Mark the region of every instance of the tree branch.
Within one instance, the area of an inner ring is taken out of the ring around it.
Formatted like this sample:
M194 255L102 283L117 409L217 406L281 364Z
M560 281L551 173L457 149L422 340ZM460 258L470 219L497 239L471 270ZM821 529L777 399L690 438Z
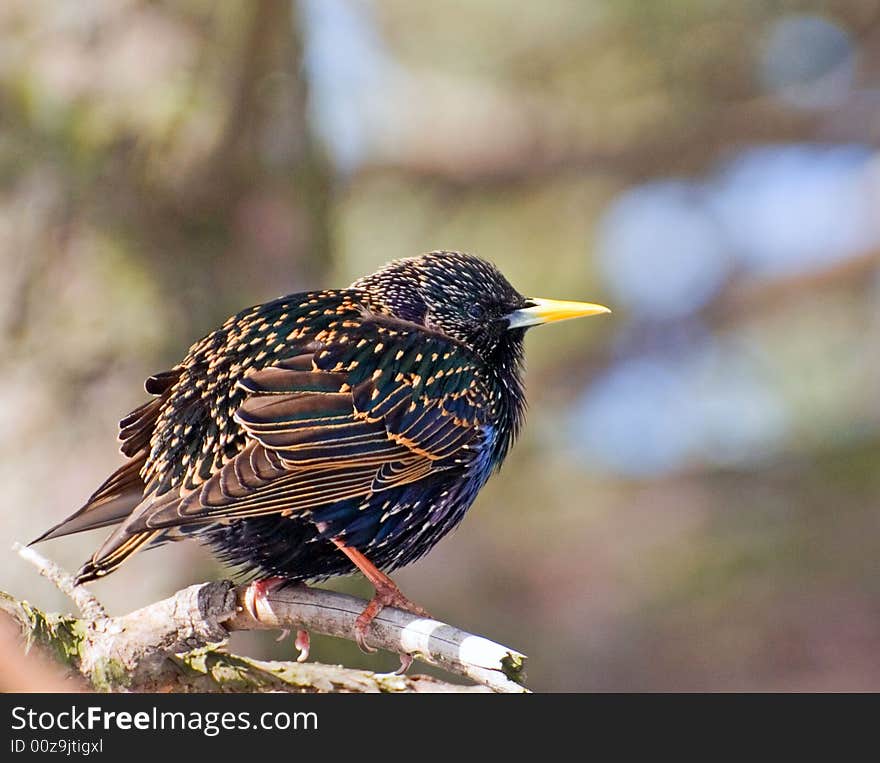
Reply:
M526 657L506 647L439 621L419 617L395 608L384 608L372 623L367 640L370 645L401 654L409 654L421 661L469 678L498 692L523 692L522 680ZM246 586L235 588L236 604L234 615L223 622L229 631L263 629L300 628L355 641L355 621L366 605L365 601L344 594L300 586L293 586L270 592L255 605L259 619L254 619L243 605Z
M18 623L29 640L49 648L66 665L85 677L95 689L106 691L373 691L392 692L467 691L526 692L521 683L525 657L517 652L443 623L387 608L375 620L367 639L372 645L416 658L479 682L480 687L457 686L421 676L386 675L314 663L266 662L227 653L224 648L231 631L296 628L354 640L354 623L366 603L351 596L297 585L269 593L257 603L257 620L243 607L246 586L236 586L228 580L189 586L169 598L123 616L86 615L82 618L45 613L7 594L0 593L0 607ZM89 612L103 611L97 601L82 602L83 588L70 584L69 576L34 550L18 547L19 554L37 567Z
M96 597L85 587L77 584L75 577L50 560L46 558L31 548L15 542L12 547L21 557L35 566L41 574L55 584L57 588L71 599L85 618L92 619L106 618L106 611Z

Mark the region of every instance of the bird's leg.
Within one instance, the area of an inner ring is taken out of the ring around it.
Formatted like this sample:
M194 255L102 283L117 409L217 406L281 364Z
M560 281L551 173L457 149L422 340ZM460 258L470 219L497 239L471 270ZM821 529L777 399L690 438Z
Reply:
M407 599L394 582L374 565L360 552L337 539L330 540L349 558L375 588L375 594L355 622L355 634L357 643L361 650L368 653L377 651L366 643L365 637L371 623L384 607L394 607L422 617L432 617L424 609ZM401 669L406 670L412 662L410 655L401 655Z
M244 602L245 607L249 613L255 620L259 620L257 607L260 603L264 603L268 594L288 581L280 577L269 577L253 581L245 591ZM310 648L310 637L308 631L299 629L294 643L299 652L297 662L304 662L308 659ZM276 640L281 642L290 635L290 630L285 628Z

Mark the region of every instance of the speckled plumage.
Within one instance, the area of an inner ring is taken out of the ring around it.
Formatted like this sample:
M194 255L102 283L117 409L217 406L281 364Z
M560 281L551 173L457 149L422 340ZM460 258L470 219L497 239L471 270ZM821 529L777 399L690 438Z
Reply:
M378 568L390 571L422 556L459 522L494 469L501 464L520 427L524 409L521 369L523 328L510 329L505 317L530 305L492 265L464 253L438 252L394 263L344 289L291 295L240 312L193 346L179 365L146 381L146 389L156 397L120 421L121 450L128 459L73 516L46 533L42 539L112 524L119 525L78 573L82 583L112 572L135 551L192 535L210 545L222 559L257 576L303 581L350 573L355 567L330 539L362 552Z

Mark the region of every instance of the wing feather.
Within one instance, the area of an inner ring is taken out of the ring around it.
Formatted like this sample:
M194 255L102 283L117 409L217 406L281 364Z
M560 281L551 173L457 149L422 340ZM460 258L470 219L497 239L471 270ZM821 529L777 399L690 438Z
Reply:
M247 394L234 416L247 437L247 445L197 488L146 498L127 524L125 533L144 533L171 527L279 513L304 513L347 500L368 500L371 495L427 478L437 471L466 468L489 416L489 396L481 376L481 364L466 348L415 327L366 320L359 328L358 341L331 339L308 346L308 351L248 374L237 385Z

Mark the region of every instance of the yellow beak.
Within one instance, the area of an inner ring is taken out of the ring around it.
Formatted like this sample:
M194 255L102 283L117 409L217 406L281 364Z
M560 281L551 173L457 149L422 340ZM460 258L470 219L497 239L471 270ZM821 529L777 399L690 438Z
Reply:
M512 312L508 317L510 329L520 328L600 314L612 313L609 308L598 304L533 298L528 299L534 305Z

